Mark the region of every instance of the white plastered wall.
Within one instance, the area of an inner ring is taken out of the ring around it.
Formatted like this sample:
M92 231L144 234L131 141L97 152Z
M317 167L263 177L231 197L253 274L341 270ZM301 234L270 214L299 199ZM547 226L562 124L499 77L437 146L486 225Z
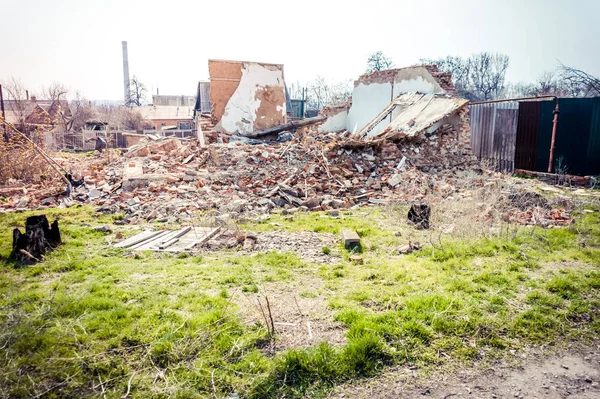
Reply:
M392 100L392 83L372 83L367 85L360 83L353 89L352 100L352 105L349 111L346 123L346 128L349 132L354 133L360 131L364 126L375 118ZM379 129L386 126L384 121L374 128Z
M368 84L360 83L354 88L352 96L352 105L349 111L346 123L346 129L352 133L360 131L364 126L370 122L396 97L402 94L416 92L427 94L441 94L445 92L439 84L426 68L420 67L415 68L407 68L398 70L393 82L385 83L374 83ZM387 125L395 118L400 110L397 110L390 116L373 128L370 135L375 135L384 130Z
M322 133L325 132L339 132L346 129L346 123L348 115L348 110L344 109L339 112L328 117L328 118L320 127L319 125L318 131Z
M223 116L215 128L220 129L232 133L247 133L256 130L254 125L257 119L257 110L259 109L261 102L256 96L257 92L267 86L272 86L281 87L281 90L285 91L283 74L283 70L272 65L267 65L247 62L242 68L242 76L240 80L239 85L229 100L225 108ZM277 112L281 112L282 119L286 117L286 112L285 95L284 100L281 105L277 105Z

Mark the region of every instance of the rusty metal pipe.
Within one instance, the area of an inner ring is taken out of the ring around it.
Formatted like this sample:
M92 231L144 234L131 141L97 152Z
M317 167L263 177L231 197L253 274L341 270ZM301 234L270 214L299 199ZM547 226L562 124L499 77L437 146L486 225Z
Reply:
M557 97L556 100L556 104L554 112L553 110L554 115L551 142L549 157L548 172L548 173L552 173L553 153L555 145L555 140L557 124L559 111L559 101Z

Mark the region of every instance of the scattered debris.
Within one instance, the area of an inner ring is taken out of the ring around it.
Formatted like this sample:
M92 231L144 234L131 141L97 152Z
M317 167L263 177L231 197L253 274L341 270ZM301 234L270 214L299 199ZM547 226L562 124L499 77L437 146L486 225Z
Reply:
M102 225L104 226L98 226L93 229L96 231L108 233L112 233L112 229L107 225Z
M418 242L410 242L409 240L409 243L398 248L395 252L399 254L409 254L422 248L421 244Z

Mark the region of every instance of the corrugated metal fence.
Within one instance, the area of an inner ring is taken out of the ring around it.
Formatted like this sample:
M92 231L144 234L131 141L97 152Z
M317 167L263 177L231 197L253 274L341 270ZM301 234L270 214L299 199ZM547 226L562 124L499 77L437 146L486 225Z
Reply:
M519 105L518 101L511 101L509 102L503 102L479 104L470 105L471 134L471 143L474 153L478 158L489 160L496 169L506 172L512 173L515 168L514 160L515 158L515 146L517 131L517 125Z
M496 169L506 172L513 172L516 168L543 172L547 172L556 98L537 98L470 104L471 140L474 155L483 160L489 160ZM557 173L564 173L582 175L600 175L600 97L595 98L559 98L559 112L556 134L553 171Z

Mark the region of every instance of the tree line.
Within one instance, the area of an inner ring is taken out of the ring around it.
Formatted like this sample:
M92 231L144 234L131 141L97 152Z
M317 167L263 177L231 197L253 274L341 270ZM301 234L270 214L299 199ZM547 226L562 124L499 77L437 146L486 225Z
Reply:
M508 82L505 77L510 64L510 57L505 54L489 52L479 52L466 57L448 55L442 58L424 58L419 61L419 65L436 65L440 71L451 73L453 83L459 95L474 102L501 99L542 96L583 97L600 96L600 79L585 71L559 63L554 69L544 71L534 82ZM304 86L297 83L291 85L291 98L301 98L303 87L308 109L317 109L342 103L352 94L352 79L331 81L319 76ZM368 56L365 72L367 73L394 68L393 60L381 51L377 51Z

